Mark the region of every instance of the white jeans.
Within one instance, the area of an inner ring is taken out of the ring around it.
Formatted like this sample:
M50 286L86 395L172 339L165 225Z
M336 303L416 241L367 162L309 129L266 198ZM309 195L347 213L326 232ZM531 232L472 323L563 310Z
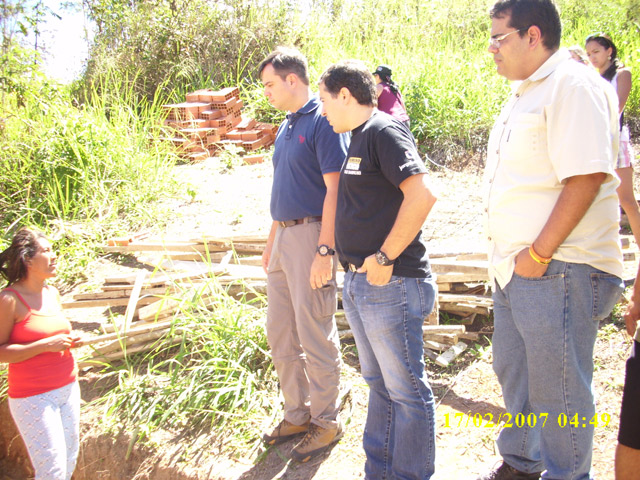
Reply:
M79 446L79 419L80 391L78 382L74 381L66 386L41 394L25 398L7 399L12 416L25 443L33 466L35 470L35 480L70 480L75 468Z

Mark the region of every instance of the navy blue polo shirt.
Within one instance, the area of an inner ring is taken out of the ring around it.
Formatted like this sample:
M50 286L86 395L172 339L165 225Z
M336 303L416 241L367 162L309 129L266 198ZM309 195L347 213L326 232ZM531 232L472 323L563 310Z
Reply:
M293 220L311 216L321 216L326 189L322 174L339 172L346 157L349 144L349 134L336 134L322 113L320 100L314 95L299 111L289 114L279 128L276 137L273 158L274 174L270 207L272 218L277 221Z

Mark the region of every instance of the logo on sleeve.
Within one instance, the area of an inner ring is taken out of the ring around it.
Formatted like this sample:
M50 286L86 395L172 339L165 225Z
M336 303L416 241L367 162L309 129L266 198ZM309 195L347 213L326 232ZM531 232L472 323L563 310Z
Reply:
M345 166L344 171L345 174L354 175L361 175L360 166L362 158L358 157L349 157Z
M399 166L399 170L401 171L405 168L410 166L415 163L418 163L419 158L420 158L418 153L414 150L409 150L405 151L405 156L408 160L403 164Z

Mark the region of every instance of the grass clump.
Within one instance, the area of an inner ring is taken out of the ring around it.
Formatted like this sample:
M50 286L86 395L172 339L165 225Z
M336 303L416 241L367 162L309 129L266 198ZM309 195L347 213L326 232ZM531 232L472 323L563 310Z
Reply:
M100 95L94 95L90 103L80 107L75 104L68 88L34 75L30 82L23 82L19 91L5 93L0 104L2 127L0 131L0 168L4 174L0 177L0 230L5 241L0 240L0 248L8 242L16 228L22 225L37 225L58 242L56 249L66 257L59 275L59 282L68 283L79 277L97 248L108 237L154 224L163 216L156 205L159 200L177 191L177 183L170 176L177 157L167 145L156 140L162 133L158 127L161 116L160 102L134 101L123 79L112 79Z
M265 391L275 390L275 377L269 357L264 326L265 309L232 298L213 278L188 296L182 295L183 302L170 333L158 341L152 351L129 357L124 363L106 364L101 375L117 378L117 385L95 402L104 408L105 424L115 427L122 426L146 435L158 429L180 432L187 431L195 437L199 432L216 428L216 436L230 433L242 442L254 437L252 433L257 418L265 414L271 402ZM178 340L176 345L170 346L173 340Z

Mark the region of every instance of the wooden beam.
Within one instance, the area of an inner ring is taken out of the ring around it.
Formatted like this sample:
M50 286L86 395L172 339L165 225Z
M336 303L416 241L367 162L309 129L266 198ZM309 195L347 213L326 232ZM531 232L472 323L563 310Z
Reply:
M488 277L488 264L485 262L468 262L444 260L440 260L436 259L431 262L431 267L433 271L439 274L454 273L465 273L481 275Z
M157 345L157 341L153 341L127 349L126 354L124 351L114 352L91 359L85 360L77 363L79 368L89 368L102 366L105 363L112 361L121 359L132 354L150 350ZM181 343L182 339L180 336L167 341L163 345L166 347L172 346L176 344Z
M480 273L453 273L437 274L437 284L444 283L453 283L476 282L484 282L489 280L488 275Z
M424 342L424 346L432 350L444 351L450 348L451 346L452 345L436 342L438 341L429 340L425 340Z
M102 346L96 347L92 357L96 357L120 350L126 349L132 345L143 343L146 343L152 340L156 340L166 335L170 331L170 327L166 327L163 329L159 329L144 333L132 336L130 335L126 335L120 339L112 341ZM174 330L177 334L182 332L182 328L177 328Z
M104 306L108 307L123 306L127 306L130 300L126 297L119 298L109 298L92 300L88 300L67 302L63 302L62 305L64 309L75 308L90 308ZM149 296L145 297L140 297L137 304L144 305L149 305L158 301L158 297L154 296Z
M136 336L156 330L163 330L168 328L172 325L173 321L169 321L159 322L150 324L138 325L133 327L125 334L119 332L110 334L100 335L82 340L75 345L79 347L116 340L128 336Z
M423 325L422 327L423 333L441 333L458 334L463 333L467 330L464 325Z
M135 312L142 288L143 283L146 277L147 273L144 269L138 272L127 306L125 313L124 321L122 327L122 331L126 332L129 328Z
M118 287L108 286L102 286L105 291L88 293L81 293L73 295L73 299L77 301L90 300L110 299L117 298L128 298L131 294L133 286ZM142 289L140 293L141 296L148 295L162 295L174 289L176 287L170 286L163 287Z
M423 336L425 340L430 340L451 345L455 345L458 341L458 334L438 333L433 333L423 332Z

